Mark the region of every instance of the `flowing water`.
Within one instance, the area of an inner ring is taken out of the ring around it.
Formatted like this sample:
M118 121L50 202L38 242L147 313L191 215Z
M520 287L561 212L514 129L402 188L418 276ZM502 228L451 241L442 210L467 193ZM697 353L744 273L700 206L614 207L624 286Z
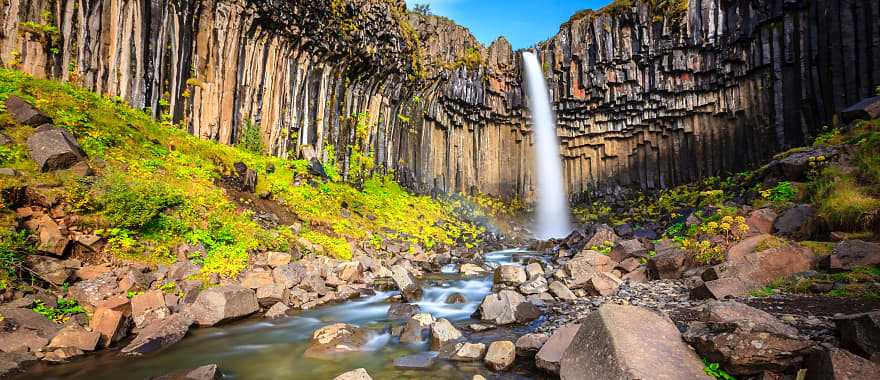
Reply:
M420 345L401 344L387 332L391 322L387 320L388 298L399 293L397 291L379 292L370 297L304 312L287 318L272 320L255 318L216 328L193 329L183 341L157 353L140 357L127 357L113 351L90 355L69 364L52 366L41 364L19 378L26 379L79 379L98 380L145 379L182 369L217 363L228 379L330 379L348 370L364 367L376 379L468 379L478 373L490 378L490 372L480 363L456 363L439 361L429 370L403 370L394 368L392 362L397 357L428 351L427 343ZM491 275L475 278L465 278L457 273L457 265L443 267L443 273L428 275L423 281L424 296L418 304L422 311L451 321L467 336L467 324L476 322L470 319L482 298L491 291L492 282ZM332 360L307 359L303 357L313 332L320 327L337 322L345 322L369 328L372 332L372 339L365 351L338 356ZM496 329L469 335L468 341L487 343L501 339L511 340L531 329L534 325ZM542 258L537 253L515 250L486 253L485 260L491 266L509 263L519 263ZM503 378L516 379L541 378L532 368L516 368ZM464 295L468 302L464 304L446 304L445 299L454 292Z
M541 66L535 54L528 52L523 52L526 87L535 130L536 164L535 171L538 183L537 196L537 212L536 237L540 239L558 238L567 236L571 231L568 206L568 198L565 191L562 170L562 165L554 115L550 105L548 90L546 85Z

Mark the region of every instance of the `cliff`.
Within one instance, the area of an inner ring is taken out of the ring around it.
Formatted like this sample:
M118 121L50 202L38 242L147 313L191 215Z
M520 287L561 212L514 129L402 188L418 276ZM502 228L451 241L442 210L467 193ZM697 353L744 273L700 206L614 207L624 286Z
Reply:
M151 110L154 116L184 125L193 134L231 145L252 125L258 128L269 152L284 157L297 155L304 144L314 146L322 156L335 154L344 174L350 170L354 156L367 154L379 170L393 170L404 184L420 192L478 191L502 196L532 198L534 179L530 128L522 94L519 56L503 38L484 48L463 28L443 18L406 13L402 0L245 1L241 0L54 0L7 0L0 8L0 62L38 76L62 78ZM620 186L656 189L704 177L742 170L789 146L797 145L833 121L835 112L870 94L880 80L880 4L872 0L784 0L762 1L690 0L674 14L647 4L618 0L612 8L575 15L553 38L535 46L544 65L558 116L567 183L572 193L615 190Z

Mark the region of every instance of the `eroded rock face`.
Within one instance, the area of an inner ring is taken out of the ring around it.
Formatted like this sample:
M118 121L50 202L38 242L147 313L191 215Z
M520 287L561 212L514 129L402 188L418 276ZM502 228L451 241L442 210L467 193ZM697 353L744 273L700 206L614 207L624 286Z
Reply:
M605 304L582 321L577 333L562 356L560 367L560 376L563 380L578 379L711 379L703 370L704 364L690 348L682 341L678 330L668 318L645 308Z
M683 338L692 345L701 356L708 357L710 361L721 363L723 367L735 375L752 375L768 371L781 372L800 363L803 357L814 344L810 339L799 336L797 329L785 324L768 313L734 301L713 302L705 306L702 312L701 321L690 324Z

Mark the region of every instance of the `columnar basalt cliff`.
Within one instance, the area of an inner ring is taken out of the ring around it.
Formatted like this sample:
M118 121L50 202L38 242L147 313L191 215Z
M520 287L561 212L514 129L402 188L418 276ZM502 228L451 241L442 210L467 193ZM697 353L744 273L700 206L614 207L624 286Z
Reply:
M393 170L403 183L420 192L478 191L507 197L533 197L532 138L521 87L520 58L503 38L484 48L466 30L443 18L407 13L402 0L157 0L7 0L0 8L0 62L42 77L61 78L121 99L185 127L200 137L232 144L250 124L259 128L270 154L294 157L304 145L313 145L321 156L335 152L345 173L358 139L364 139L379 170ZM835 112L871 93L880 80L880 4L873 0L779 0L765 1L689 0L686 14L658 17L651 5L641 4L578 14L551 39L537 45L557 109L567 183L572 194L612 190L622 186L655 189L703 177L741 170L788 146L798 145L822 126L833 123ZM366 138L358 136L357 114L367 121Z

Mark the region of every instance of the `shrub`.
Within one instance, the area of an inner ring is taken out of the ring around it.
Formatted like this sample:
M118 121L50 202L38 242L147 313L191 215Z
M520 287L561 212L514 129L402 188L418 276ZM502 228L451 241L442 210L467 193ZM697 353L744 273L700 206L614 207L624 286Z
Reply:
M810 185L810 190L812 201L816 205L820 215L829 225L832 229L840 231L859 231L864 230L865 226L869 226L880 210L880 200L870 195L865 188L859 186L856 180L851 174L836 166L830 166L823 169Z
M84 308L79 305L75 299L62 297L57 299L57 306L53 307L49 307L40 300L35 300L32 310L40 314L57 323L64 323L72 315L86 312Z
M774 203L780 204L793 201L797 195L797 191L791 183L791 182L786 181L779 183L775 186L761 192L761 195L766 199Z
M104 192L100 198L100 202L103 207L103 214L114 227L126 228L136 230L142 228L152 221L165 209L182 204L182 197L164 185L156 182L138 180L131 178L124 178L117 174L105 178L102 184Z
M248 120L246 120L245 123L244 128L241 130L237 147L254 154L265 154L266 149L262 139L262 135L260 129Z

